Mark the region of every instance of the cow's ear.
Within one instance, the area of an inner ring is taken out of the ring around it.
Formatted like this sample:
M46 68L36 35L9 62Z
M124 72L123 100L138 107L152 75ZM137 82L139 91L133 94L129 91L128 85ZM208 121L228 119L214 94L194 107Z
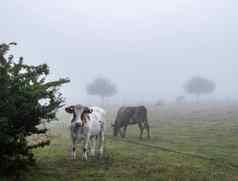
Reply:
M65 110L66 112L71 114L74 113L74 106L68 106L70 107L66 107Z

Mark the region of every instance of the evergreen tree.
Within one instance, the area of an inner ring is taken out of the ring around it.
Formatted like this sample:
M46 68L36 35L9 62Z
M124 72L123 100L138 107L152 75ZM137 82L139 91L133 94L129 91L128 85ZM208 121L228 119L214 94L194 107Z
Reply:
M12 45L16 45L16 43L10 43L8 44L0 44L0 174L10 176L19 176L22 170L27 168L30 165L34 164L34 159L32 149L45 146L49 144L49 140L31 145L29 145L26 138L34 134L42 134L46 133L47 129L41 129L37 126L44 120L50 121L56 119L56 110L61 107L64 100L59 92L59 86L70 81L66 79L62 79L55 81L47 82L46 78L49 74L49 67L45 64L35 66L24 64L22 57L14 61L14 56L7 53ZM43 100L44 104L41 103Z

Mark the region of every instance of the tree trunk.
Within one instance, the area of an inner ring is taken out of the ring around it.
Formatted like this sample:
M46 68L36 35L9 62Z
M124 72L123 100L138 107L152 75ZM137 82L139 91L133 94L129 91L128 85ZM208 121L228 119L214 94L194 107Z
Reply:
M200 94L197 94L196 97L196 102L198 105L199 102Z
M101 96L101 103L103 107L105 104L105 97L103 96Z

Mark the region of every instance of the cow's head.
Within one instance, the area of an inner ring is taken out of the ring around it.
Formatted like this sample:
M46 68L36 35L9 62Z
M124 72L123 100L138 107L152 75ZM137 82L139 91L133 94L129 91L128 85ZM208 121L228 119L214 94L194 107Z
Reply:
M80 127L84 127L84 126L86 122L89 118L89 117L88 113L89 114L93 112L93 110L88 107L84 106L77 104L79 105L73 105L65 108L65 111L68 113L73 114L73 118L71 122L71 124L77 128Z

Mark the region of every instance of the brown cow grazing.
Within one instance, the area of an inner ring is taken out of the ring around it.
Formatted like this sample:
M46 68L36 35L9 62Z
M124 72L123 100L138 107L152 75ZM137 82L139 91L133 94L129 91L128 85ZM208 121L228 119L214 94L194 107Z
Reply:
M127 126L131 124L138 124L138 125L140 129L140 139L142 139L144 130L145 128L147 131L147 136L149 140L150 138L150 127L148 123L147 112L147 110L145 106L139 106L135 107L121 107L118 112L116 118L115 122L112 124L113 130L113 135L117 137L118 133L120 134L123 139L126 135ZM121 130L123 127L123 133L122 130Z

